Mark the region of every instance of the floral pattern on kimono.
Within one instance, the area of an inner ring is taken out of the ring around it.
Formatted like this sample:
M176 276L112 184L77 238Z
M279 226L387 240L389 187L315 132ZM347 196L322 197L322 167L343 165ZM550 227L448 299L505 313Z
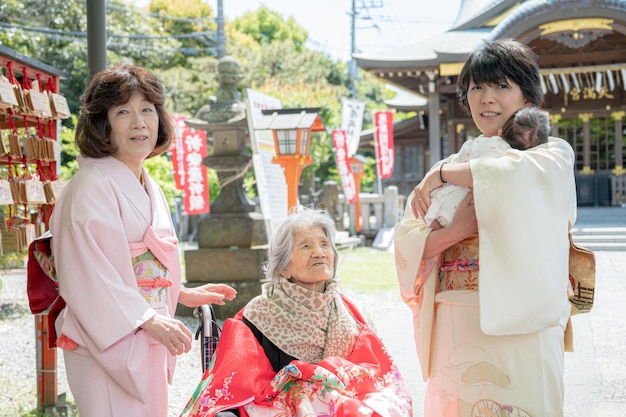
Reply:
M389 416L412 417L412 401L399 371L380 340L366 324L362 330L348 358L330 357L315 364L294 360L275 374L257 339L241 320L242 311L234 318L226 321L218 347L201 381L181 415L183 417L207 417L224 410L238 408L241 416L260 417L285 417L289 416L314 417Z
M133 268L137 281L138 288L140 293L153 309L166 308L168 289L172 284L168 277L168 271L150 250L132 259Z

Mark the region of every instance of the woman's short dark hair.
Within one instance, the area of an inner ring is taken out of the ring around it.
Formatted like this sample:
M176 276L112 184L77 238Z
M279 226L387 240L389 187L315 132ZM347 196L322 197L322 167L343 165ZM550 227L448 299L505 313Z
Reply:
M111 128L108 118L108 110L115 106L127 103L135 91L143 94L146 100L154 105L159 119L158 135L155 147L148 158L164 153L170 148L173 137L173 126L170 114L165 108L165 96L162 85L155 75L143 68L126 64L122 64L95 74L89 83L82 98L81 112L75 130L75 144L81 155L93 158L99 158L114 155L118 149L109 139Z
M543 101L544 94L541 88L539 69L537 62L537 55L527 46L513 39L503 39L484 43L482 47L476 50L468 57L458 78L457 89L460 106L470 115L470 110L467 97L470 82L498 84L506 80L514 81L520 87L524 97L533 105L539 107Z

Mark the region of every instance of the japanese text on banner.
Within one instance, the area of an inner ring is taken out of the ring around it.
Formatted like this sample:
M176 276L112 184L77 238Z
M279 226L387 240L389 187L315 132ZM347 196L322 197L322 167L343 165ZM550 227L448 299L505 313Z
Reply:
M375 134L376 158L378 173L381 178L388 178L392 176L395 156L394 151L393 122L393 112L389 111L379 111L374 113Z
M207 146L207 132L200 130L190 129L184 122L184 117L176 117L175 122L175 132L176 140L170 151L172 161L174 169L174 176L177 188L182 189L184 193L183 201L186 214L191 215L204 214L210 212L210 204L208 183L207 168L202 162L208 153Z
M331 134L338 172L340 177L345 197L347 203L354 203L356 200L356 188L353 175L352 176L351 166L348 154L346 135L345 131L341 130L333 130Z
M346 132L347 147L348 151L348 156L351 157L357 152L359 146L365 103L355 100L345 99L343 102L341 130Z

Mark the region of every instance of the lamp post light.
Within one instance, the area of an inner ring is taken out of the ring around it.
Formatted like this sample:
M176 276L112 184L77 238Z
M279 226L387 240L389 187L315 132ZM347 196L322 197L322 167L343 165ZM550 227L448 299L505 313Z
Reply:
M355 204L355 218L354 229L355 233L359 233L361 230L361 225L360 221L361 217L360 196L359 198L360 190L361 180L364 175L364 166L367 160L363 155L356 154L350 158L352 174L354 178L356 199Z
M271 162L281 165L287 182L288 200L288 210L298 205L298 187L302 170L306 166L312 164L312 159L308 153L309 151L311 132L326 130L318 113L321 108L295 108L291 109L262 110L264 116L257 128L272 130L276 154Z

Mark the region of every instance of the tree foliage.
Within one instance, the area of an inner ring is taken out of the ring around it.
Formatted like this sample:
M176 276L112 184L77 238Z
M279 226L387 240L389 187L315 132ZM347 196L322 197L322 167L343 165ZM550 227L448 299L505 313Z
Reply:
M308 31L296 23L292 17L285 20L279 13L262 6L255 12L250 12L235 20L233 24L236 31L249 35L260 45L268 45L273 43L286 41L292 43L297 51L302 52L304 48L304 44L308 38Z
M248 87L281 100L283 107L319 107L327 132L314 135L310 151L314 161L312 166L305 168L303 179L338 180L330 138L330 130L340 127L342 100L349 97L347 63L333 60L328 54L307 49L308 32L291 17L285 18L278 12L260 6L257 10L226 23L226 52L239 60L246 76L239 86L242 90ZM143 11L122 0L108 0L106 4L107 58L109 65L127 62L145 67L155 72L163 82L168 100L167 107L173 113L192 117L204 105L210 103L218 88L216 77L217 60L214 49L216 24L214 10L202 0L152 0ZM65 72L68 76L61 82L61 92L67 99L73 114L77 114L88 75L86 30L87 32L86 0L6 0L0 3L0 44ZM367 102L363 129L371 127L372 111L386 107L382 104L392 93L369 74L363 73L357 81L356 99ZM62 132L62 176L69 178L77 170L76 151L73 144L74 117L64 121ZM181 193L173 187L167 157L151 159L148 165L171 199ZM210 171L211 198L215 198L220 191L215 171ZM367 174L363 189L373 182L373 176ZM245 184L253 183L253 173L249 173ZM366 166L366 171L371 174L373 170Z

